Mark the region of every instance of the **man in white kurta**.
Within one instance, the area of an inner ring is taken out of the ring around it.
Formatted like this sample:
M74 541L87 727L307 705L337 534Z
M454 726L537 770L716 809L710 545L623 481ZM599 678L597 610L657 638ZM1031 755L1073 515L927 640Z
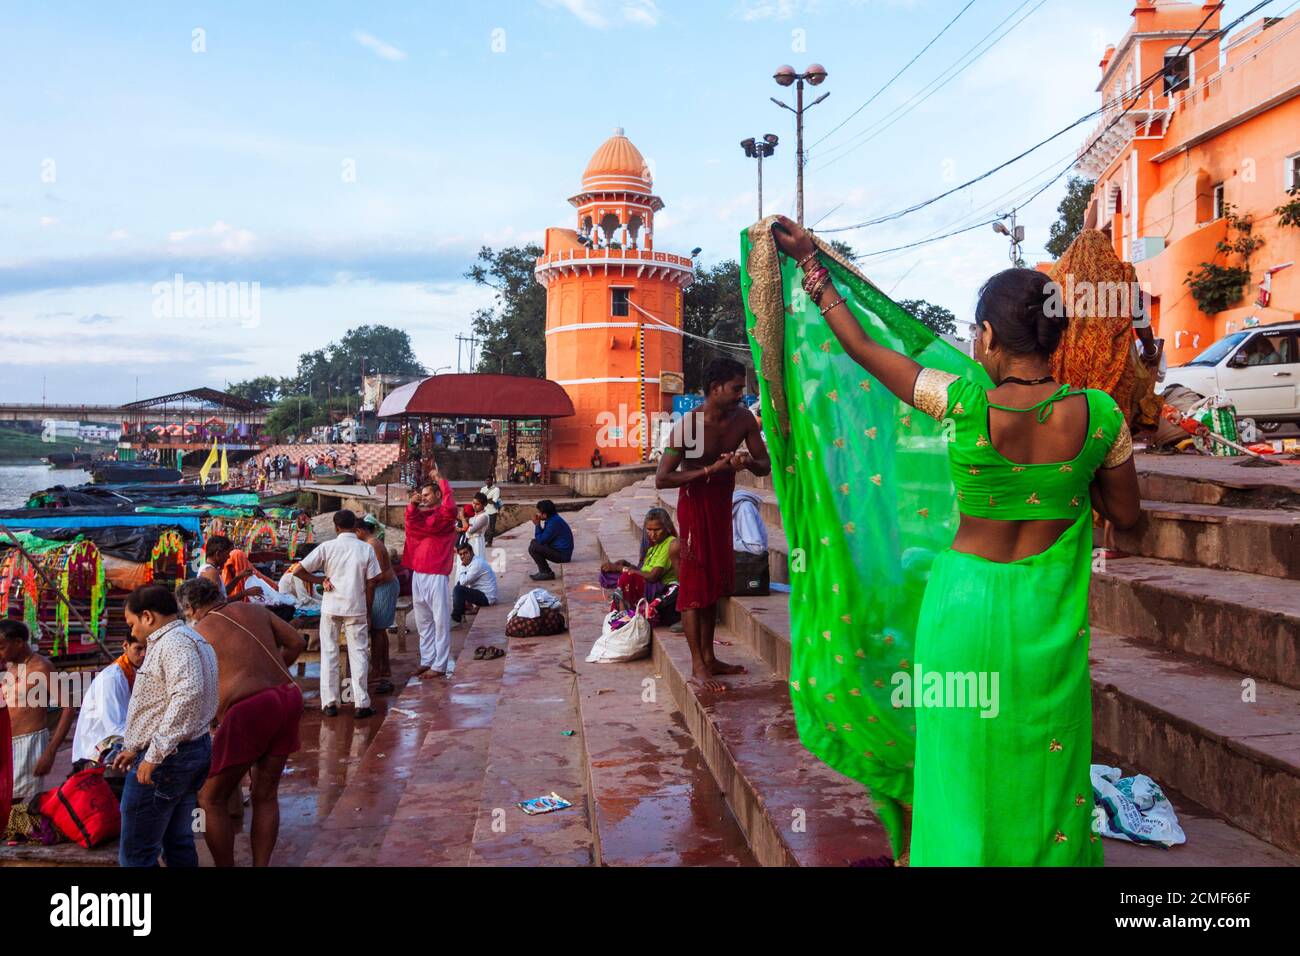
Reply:
M375 584L382 571L373 548L355 535L356 517L350 510L341 510L333 515L337 538L320 544L299 563L295 575L310 583L323 583L325 587L321 605L320 632L321 673L320 688L322 709L326 716L336 716L341 701L338 662L338 640L341 633L347 641L352 697L355 707L354 718L363 719L373 716L368 689L369 651L369 610ZM319 572L323 575L323 582L312 576Z
M146 647L145 643L130 636L124 644L124 654L97 674L82 700L73 740L72 761L75 770L80 762L96 762L100 757L98 744L111 737L124 735L135 670L143 664Z

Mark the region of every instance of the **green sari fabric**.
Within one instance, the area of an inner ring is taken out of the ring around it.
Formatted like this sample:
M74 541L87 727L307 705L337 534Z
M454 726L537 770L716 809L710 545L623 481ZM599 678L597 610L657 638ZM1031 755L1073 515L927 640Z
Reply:
M912 707L893 707L896 676L912 668L920 607L932 563L954 538L958 517L943 425L902 402L844 352L814 303L803 293L798 265L777 252L768 218L742 234L742 282L748 331L758 373L763 427L773 465L773 480L790 549L791 691L799 738L819 759L868 787L897 855L902 854L902 806L913 804L916 721ZM992 386L980 365L937 337L824 244L820 246L838 291L870 337L926 366L949 372L982 387Z
M768 219L742 235L742 288L760 387L761 411L790 558L791 697L800 739L818 758L867 786L898 856L910 851L912 865L1101 865L1090 778L1091 704L1088 668L1088 592L1092 539L1088 489L1098 467L1127 453L1122 417L1105 393L1087 391L1089 423L1082 450L1069 461L1022 465L1002 457L990 443L986 373L974 361L941 341L823 244L819 244L838 291L869 336L925 366L915 397L934 417L899 400L844 353L817 307L802 292L798 266L777 253ZM1067 517L1072 523L1046 551L1006 564L951 549L960 508L1000 520ZM1008 409L1045 418L1053 401L1077 399L1063 391L1032 409ZM903 846L904 807L912 807L911 844Z

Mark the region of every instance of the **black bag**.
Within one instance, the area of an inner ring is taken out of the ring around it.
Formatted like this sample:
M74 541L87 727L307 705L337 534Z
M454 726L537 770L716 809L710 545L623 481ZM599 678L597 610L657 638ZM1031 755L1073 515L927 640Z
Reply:
M738 551L734 552L734 572L732 596L767 596L770 592L770 574L768 553L766 550L760 554L754 554Z

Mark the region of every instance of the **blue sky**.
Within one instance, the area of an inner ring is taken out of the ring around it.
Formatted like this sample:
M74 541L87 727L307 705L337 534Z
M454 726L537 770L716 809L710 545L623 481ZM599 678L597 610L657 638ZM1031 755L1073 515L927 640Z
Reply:
M829 98L807 114L810 144L848 116L965 5L965 0L527 0L439 3L64 3L0 5L0 401L110 401L295 370L297 356L365 322L409 330L419 357L430 369L456 363L455 335L491 296L462 279L479 248L540 239L547 225L572 226L571 195L592 152L620 124L650 161L665 209L656 222L656 248L684 253L699 245L706 265L737 255L738 232L755 217L754 168L737 144L745 137L774 131L782 141L765 170L766 211L793 212L794 119L767 98L789 95L769 79L778 64L827 66ZM1128 28L1131 0L977 0L947 34L877 100L810 152L806 218L826 229L894 211L978 174L1096 107L1100 51ZM1006 241L984 229L902 254L869 259L864 268L886 291L943 303L967 321L981 280L1006 265ZM1039 183L1084 141L1090 122L977 187L899 221L841 235L860 251L886 248L935 234ZM260 283L258 319L157 317L155 286L179 272L188 280ZM1030 15L961 74L867 143L847 148L939 76L1000 23L1006 27ZM1059 183L1022 212L1029 259L1039 258L1063 188ZM1224 20L1250 6L1234 0Z

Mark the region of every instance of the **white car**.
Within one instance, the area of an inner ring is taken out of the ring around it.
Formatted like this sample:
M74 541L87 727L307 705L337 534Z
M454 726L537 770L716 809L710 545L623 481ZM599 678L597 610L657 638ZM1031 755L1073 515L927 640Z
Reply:
M1255 419L1258 423L1300 422L1300 322L1287 322L1244 329L1225 336L1188 363L1167 369L1163 386L1181 385L1207 398L1221 392L1235 405L1237 417Z

